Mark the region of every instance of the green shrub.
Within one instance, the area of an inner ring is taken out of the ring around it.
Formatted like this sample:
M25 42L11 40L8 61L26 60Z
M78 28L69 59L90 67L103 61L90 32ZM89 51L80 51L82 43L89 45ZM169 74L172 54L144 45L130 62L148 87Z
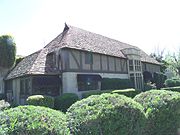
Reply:
M6 110L2 113L0 113L0 134L3 135L67 135L69 134L69 130L67 127L66 117L62 112L53 110L52 109L38 106L19 106L19 107L8 109L10 110Z
M180 93L176 92L161 90L152 90L140 94L135 97L134 100L140 103L141 103L144 108L145 113L148 119L147 124L145 135L176 135L177 131L180 126Z
M134 101L134 100L123 95L105 93L107 94L95 95L94 95L80 101L78 101L69 108L66 114L67 114L68 124L72 134L75 135L129 135L143 135L143 130L145 119L146 119L143 111L143 107L138 103Z
M164 83L167 78L163 73L159 73L155 72L154 75L154 79L153 77L154 81L155 85L156 83L156 88L159 89L164 87Z
M167 87L171 87L180 86L180 79L178 78L174 78L172 79L167 79L165 82L165 86Z
M101 82L101 89L104 90L120 89L122 89L133 88L133 84L130 79L126 79L112 78L103 78Z
M114 93L115 93L127 96L128 97L134 98L135 96L141 92L142 91L140 91L133 89L125 89L123 90L115 90L111 92Z
M167 90L171 91L180 92L180 86L178 87L171 87L163 88L163 90Z
M39 95L32 95L34 96L29 96L27 99L27 101L28 105L41 106L49 107L50 108L54 108L54 98L49 96Z
M82 93L82 98L86 98L92 95L100 95L104 93L111 93L113 91L111 90L98 90L96 91L91 91Z
M165 80L165 83L166 87L172 87L176 86L176 81L173 79L169 79Z
M74 103L79 100L78 96L74 93L64 93L64 94L55 98L55 104L54 105L55 109L60 110L64 112L66 112L69 107Z
M8 109L10 106L11 105L7 102L4 101L6 100L0 100L0 111Z
M136 95L140 93L140 91L136 91L135 89L124 89L122 90L105 90L97 91L93 91L82 93L82 98L86 98L92 95L100 95L104 93L113 93L111 94L115 93L127 96L127 97L131 97L132 98L136 96Z

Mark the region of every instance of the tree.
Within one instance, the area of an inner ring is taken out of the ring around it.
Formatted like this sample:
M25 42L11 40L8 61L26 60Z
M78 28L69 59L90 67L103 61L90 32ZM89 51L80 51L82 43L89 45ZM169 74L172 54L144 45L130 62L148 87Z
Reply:
M0 67L5 68L12 68L10 67L14 66L15 61L16 57L16 45L14 41L13 37L12 37L8 35L4 35L0 36Z
M179 48L178 52L172 54L168 54L166 57L165 61L168 63L169 67L170 68L174 71L176 71L174 72L180 76L180 50Z
M16 58L15 66L18 66L16 65L24 59L24 57L23 56L17 55Z
M166 68L168 67L168 63L167 63L165 59L164 61L164 53L165 49L160 50L159 47L155 50L157 51L155 51L149 55L156 60L160 63L161 63L160 71L164 73Z

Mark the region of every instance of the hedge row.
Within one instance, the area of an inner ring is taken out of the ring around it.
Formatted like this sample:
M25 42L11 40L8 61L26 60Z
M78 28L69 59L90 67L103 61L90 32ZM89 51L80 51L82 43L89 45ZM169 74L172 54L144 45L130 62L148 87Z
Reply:
M116 134L123 135L144 135L143 132L144 127L146 118L145 119L145 115L143 112L143 107L138 103L134 101L134 100L123 95L106 93L105 94L99 95L93 95L87 98L77 102L71 106L68 110L66 114L67 114L68 124L71 131L71 134L76 135L118 135Z
M72 104L78 100L79 100L78 96L76 94L72 93L66 93L54 98L50 96L41 95L37 95L29 96L27 99L27 103L28 105L41 106L52 108L58 110L62 110L60 111L66 112L66 111Z
M167 90L171 91L180 92L180 86L178 87L171 87L163 88L163 90Z
M175 92L163 90L150 90L152 91L145 92L138 95L134 98L135 101L140 103L143 107L147 118L147 121L145 129L145 135L176 135L180 127L180 94L179 92Z
M97 135L101 134L106 135L112 134L113 135L120 134L127 135L125 134L139 135L143 134L148 135L174 135L178 132L180 125L180 93L176 92L169 91L163 90L152 90L147 92L143 92L137 95L134 99L137 102L141 104L139 107L142 105L143 111L140 116L141 121L138 121L136 118L137 113L133 112L136 105L127 101L130 99L122 95L108 93L99 95L94 95L82 100L77 102L70 107L67 112L67 116L70 130L71 128L71 133L76 135L91 134ZM142 113L146 118L145 122L141 119ZM129 120L130 117L135 118L137 123L133 121L135 119ZM136 123L140 124L138 128L133 124L138 125ZM129 103L134 107L131 108L129 107ZM129 109L124 111L124 107ZM126 124L126 119L130 123ZM133 117L131 113L135 113Z
M133 84L131 80L130 79L126 79L112 78L103 78L101 82L101 89L104 90L108 90L119 89L123 89L132 88L133 86Z
M82 98L86 98L92 95L100 95L104 93L113 93L111 94L116 93L121 95L125 95L125 96L133 98L134 97L141 92L134 89L130 88L132 89L117 90L108 90L94 91L86 92L82 94Z
M51 134L58 135L66 135L70 134L77 135L115 135L119 134L126 135L176 135L180 126L180 92L175 92L163 90L152 90L147 92L143 92L137 95L134 99L115 93L114 94L108 93L103 94L99 95L93 95L85 99L78 101L71 106L66 113L66 117L63 113L48 108L37 106L21 106L11 109L3 111L0 115L0 133L5 135L14 134L22 135L26 134L31 135L35 134L39 135L42 134L47 135Z
M0 113L0 134L3 135L67 135L69 134L69 130L67 127L67 123L66 116L62 113L58 111L52 110L53 109L37 106L19 106L19 107L8 109L10 110L6 110L2 113Z
M34 96L29 96L27 99L28 106L29 105L42 106L52 108L54 108L54 98L49 96L39 95L32 95Z
M180 79L178 78L175 78L171 79L167 79L165 82L166 87L173 87L180 86Z

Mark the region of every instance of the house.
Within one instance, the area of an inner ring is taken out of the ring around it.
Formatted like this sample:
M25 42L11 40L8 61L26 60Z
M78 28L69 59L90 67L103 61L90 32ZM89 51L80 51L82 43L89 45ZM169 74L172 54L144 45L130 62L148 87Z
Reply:
M59 95L62 93L76 93L80 95L84 92L88 90L101 90L101 78L112 78L131 79L134 83L134 87L137 89L143 89L143 72L148 71L152 73L156 72L160 72L160 64L137 47L97 34L75 27L65 24L63 32L54 39L42 49L26 57L9 73L5 79L6 85L6 93L8 94L12 93L14 100L18 103L23 103L27 96L34 94L40 94L40 93L52 95L52 96Z

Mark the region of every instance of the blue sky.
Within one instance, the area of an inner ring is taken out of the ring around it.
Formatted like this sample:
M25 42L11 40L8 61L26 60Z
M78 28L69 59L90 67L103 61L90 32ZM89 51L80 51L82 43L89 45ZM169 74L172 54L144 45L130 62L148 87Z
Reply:
M0 0L0 35L5 34L9 34L13 36L17 45L17 54L24 55L28 55L40 49L62 32L65 22L71 25L85 29L96 33L116 39L123 42L137 46L145 51L145 52L150 53L160 48L160 50L165 49L166 52L170 51L173 52L180 48L180 20L179 16L180 10L179 6L180 2L177 0L153 0L149 1L139 0L100 0Z

